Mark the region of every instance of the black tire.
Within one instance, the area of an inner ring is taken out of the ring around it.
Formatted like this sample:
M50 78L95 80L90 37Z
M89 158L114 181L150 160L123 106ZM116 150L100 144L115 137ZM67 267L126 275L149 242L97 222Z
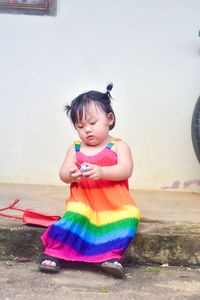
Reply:
M199 97L195 106L192 118L192 122L191 131L192 139L194 150L200 164L200 97Z

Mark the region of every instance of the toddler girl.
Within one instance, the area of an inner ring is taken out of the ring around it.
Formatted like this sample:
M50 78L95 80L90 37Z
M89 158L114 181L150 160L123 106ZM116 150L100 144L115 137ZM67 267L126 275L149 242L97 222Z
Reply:
M139 221L139 211L134 202L128 190L128 179L132 174L133 165L132 158L129 146L121 139L110 136L109 132L115 125L115 115L111 105L111 96L112 84L108 84L106 93L91 91L80 95L72 101L71 105L66 105L66 111L70 118L79 136L80 140L75 142L68 150L64 161L60 171L60 177L62 181L71 185L71 193L69 198L66 202L66 212L62 218L51 225L41 237L45 249L39 266L39 270L57 272L60 268L60 259L68 261L79 261L98 264L104 270L119 278L124 276L124 272L121 260L125 251L132 239L136 231Z

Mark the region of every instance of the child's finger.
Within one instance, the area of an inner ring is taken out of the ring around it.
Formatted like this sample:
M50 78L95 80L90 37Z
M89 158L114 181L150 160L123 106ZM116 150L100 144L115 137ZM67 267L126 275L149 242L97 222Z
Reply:
M87 166L83 169L88 172L88 171L92 170L94 165L87 163Z
M78 169L81 169L81 165L76 162L75 161L75 165L76 165Z
M90 171L85 170L85 172L83 174L84 177L91 177L89 176L93 175L93 170L88 170Z
M82 175L83 174L79 171L76 171L72 173L71 176L75 178Z

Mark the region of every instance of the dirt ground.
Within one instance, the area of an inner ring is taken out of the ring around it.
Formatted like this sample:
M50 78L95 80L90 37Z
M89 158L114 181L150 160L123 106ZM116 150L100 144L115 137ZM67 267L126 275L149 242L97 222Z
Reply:
M0 261L0 295L1 300L6 300L15 299L20 300L25 299L29 300L34 299L47 300L78 299L119 299L142 300L146 299L150 300L161 299L178 299L182 300L187 299L200 299L200 268L172 267L156 266L132 266L126 267L126 279L116 279L104 273L94 266L89 264L71 263L67 263L58 274L50 274L42 273L37 271L37 264L34 262L21 262L17 261Z

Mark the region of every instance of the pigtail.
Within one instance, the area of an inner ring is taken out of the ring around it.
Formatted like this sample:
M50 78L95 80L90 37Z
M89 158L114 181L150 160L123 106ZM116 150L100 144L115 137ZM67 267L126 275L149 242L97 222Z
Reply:
M71 106L69 105L65 105L64 107L64 111L65 111L67 116L68 116L70 111L71 111Z
M113 83L111 82L107 85L106 90L106 94L108 103L110 103L110 101L112 98L111 94L109 93L111 92L113 87Z
M107 86L106 88L107 92L110 92L111 91L113 87L113 83L111 81Z
M106 89L106 93L109 99L109 101L112 97L110 93L113 87L113 83L111 82L107 85Z

